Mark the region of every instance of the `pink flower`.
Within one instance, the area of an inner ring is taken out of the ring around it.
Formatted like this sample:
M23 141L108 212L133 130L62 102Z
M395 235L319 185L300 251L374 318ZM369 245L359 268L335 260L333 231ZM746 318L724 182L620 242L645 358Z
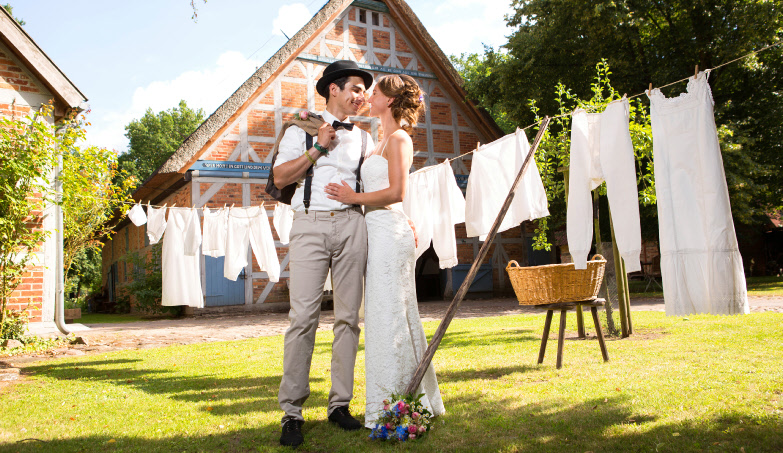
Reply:
M410 425L408 428L409 433L413 433L412 434L417 432L417 427L414 425Z
M416 434L410 434L409 437L409 439L413 440L416 439Z
M383 402L384 405L389 405L390 403L388 399L384 399Z
M305 110L305 111L300 112L300 114L299 115L301 120L307 120L308 116L309 116L309 112Z
M393 428L392 424L390 423L386 423L385 427L389 430L392 430Z
M415 412L412 414L412 418L415 419L419 418L420 416L421 415L417 412Z
M383 410L387 411L391 409L390 408L388 404L386 404L383 406Z
M426 427L424 426L419 426L418 428L418 432L420 433L424 433L426 431Z
M397 405L398 409L403 410L405 406L404 402L401 401L397 403Z

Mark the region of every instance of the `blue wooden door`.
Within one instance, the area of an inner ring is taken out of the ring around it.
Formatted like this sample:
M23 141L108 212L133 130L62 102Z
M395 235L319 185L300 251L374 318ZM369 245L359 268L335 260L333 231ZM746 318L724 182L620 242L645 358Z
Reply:
M244 305L245 270L243 269L236 281L232 281L224 277L224 257L213 258L209 256L205 256L206 284L206 296L205 305L208 307L238 305Z

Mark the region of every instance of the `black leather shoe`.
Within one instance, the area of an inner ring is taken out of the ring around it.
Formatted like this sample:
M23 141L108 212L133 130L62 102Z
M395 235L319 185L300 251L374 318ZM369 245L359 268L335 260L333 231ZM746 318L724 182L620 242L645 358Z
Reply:
M284 446L296 447L302 444L304 440L301 430L301 427L304 422L300 420L290 419L282 426L282 434L280 440L280 444Z
M346 430L357 430L361 428L362 424L351 415L347 406L342 406L334 409L328 418L330 422L335 423L343 429Z

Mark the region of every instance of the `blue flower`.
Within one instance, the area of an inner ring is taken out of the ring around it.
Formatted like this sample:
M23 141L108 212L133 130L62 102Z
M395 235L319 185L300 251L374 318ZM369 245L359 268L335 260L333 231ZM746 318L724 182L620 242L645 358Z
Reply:
M407 430L403 427L399 425L396 429L396 435L399 440L403 441L407 440L408 434Z

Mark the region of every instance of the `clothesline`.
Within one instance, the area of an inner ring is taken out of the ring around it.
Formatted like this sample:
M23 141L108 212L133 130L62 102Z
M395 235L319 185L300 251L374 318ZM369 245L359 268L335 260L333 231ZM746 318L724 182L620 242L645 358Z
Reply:
M710 72L714 70L736 62L783 44L783 41L769 45L761 49L753 51L747 54L706 70L704 72ZM659 87L654 87L650 83L650 88L640 93L628 97L629 100L646 94L657 88L659 89L668 87L688 80L692 77L696 77L693 75ZM449 162L463 158L479 150L480 146L477 147L477 148L469 152L448 160ZM541 124L546 117L521 129L523 131ZM550 120L572 115L573 111L570 112L551 117ZM698 72L698 66L696 66Z

